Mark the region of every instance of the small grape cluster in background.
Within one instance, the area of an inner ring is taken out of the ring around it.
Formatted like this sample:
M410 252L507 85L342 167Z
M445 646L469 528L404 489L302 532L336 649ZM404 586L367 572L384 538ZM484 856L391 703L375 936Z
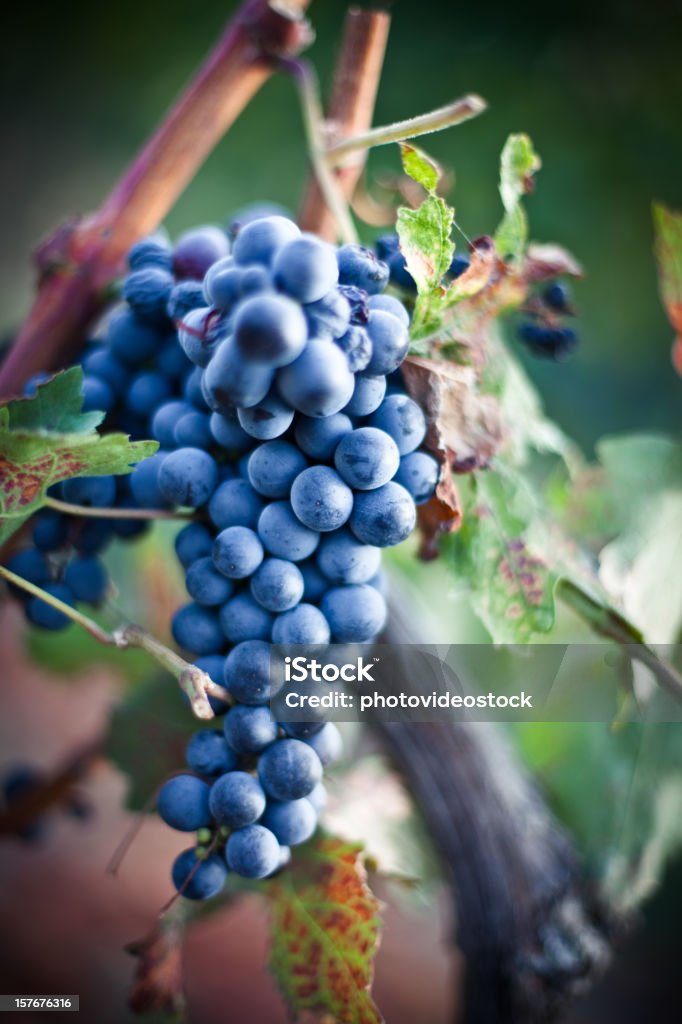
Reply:
M432 497L438 477L437 460L421 449L427 428L421 408L404 392L399 368L409 349L409 314L398 298L384 293L392 271L374 252L356 245L334 247L301 232L291 220L279 215L242 220L232 242L217 228L200 228L183 236L174 248L159 234L132 248L120 306L107 317L101 339L87 343L82 358L86 407L106 409L106 427L158 440L161 448L121 482L112 477L78 478L63 483L56 496L81 506L196 509L196 518L177 533L176 546L191 601L176 612L171 625L174 639L215 682L226 687L233 701L230 707L210 697L214 712L224 715L224 730L203 730L189 743L186 771L169 779L158 794L158 813L172 828L197 834L197 843L178 858L172 872L177 889L190 898L205 898L221 888L228 869L249 878L267 877L287 862L290 848L313 834L324 798L322 769L341 754L340 734L332 722L278 723L270 712L270 644L370 643L382 631L387 615L380 570L381 548L401 543L414 529L417 505ZM144 524L130 520L85 520L46 510L36 519L32 546L15 555L9 568L68 601L99 602L107 588L106 574L96 556L113 535L135 536ZM57 629L63 616L37 598L26 605L31 621Z
M576 315L571 304L569 291L565 284L556 281L543 289L539 296L532 297L527 305L531 319L520 324L517 330L518 336L532 354L538 357L561 361L565 359L574 351L578 344L578 336L575 330L565 324L564 317Z

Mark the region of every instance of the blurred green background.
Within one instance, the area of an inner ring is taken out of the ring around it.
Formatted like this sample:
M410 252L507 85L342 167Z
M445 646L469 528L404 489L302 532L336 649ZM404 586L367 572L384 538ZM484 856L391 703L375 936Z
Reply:
M529 206L533 238L559 241L575 251L589 275L576 289L583 346L569 365L530 364L551 413L587 447L603 432L644 427L675 429L682 386L670 367L671 332L659 303L652 254L651 199L682 207L682 132L679 127L682 74L679 47L682 11L660 0L645 5L635 2L513 5L494 0L484 5L422 4L401 0L393 5L394 18L376 122L410 116L472 90L489 100L490 112L476 121L424 142L454 173L457 216L472 237L492 230L498 218L497 169L499 152L509 131L529 131L545 163ZM121 0L113 7L73 0L61 4L13 5L6 15L2 68L3 152L0 332L7 337L25 312L32 287L28 256L31 247L66 214L94 209L211 45L234 5L168 0L162 5ZM293 85L282 76L269 83L216 151L167 220L172 232L224 215L251 200L270 198L295 208L307 170L301 123ZM346 6L335 1L310 5L317 38L309 53L327 82ZM397 169L397 151L387 148L373 154L372 170Z

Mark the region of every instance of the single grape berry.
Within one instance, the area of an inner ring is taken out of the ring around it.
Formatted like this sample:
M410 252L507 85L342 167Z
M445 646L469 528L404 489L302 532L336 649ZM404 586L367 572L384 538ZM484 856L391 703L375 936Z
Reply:
M392 480L382 486L373 490L357 493L350 521L350 528L357 538L364 543L381 547L394 546L407 538L416 525L416 511L414 501L406 489Z
M251 706L239 704L233 707L225 717L224 728L226 741L235 753L241 755L257 755L278 737L278 726L269 708L262 706Z
M321 417L330 416L340 411L352 397L354 386L354 379L348 360L339 346L326 338L312 338L297 359L278 373L277 385L282 396L291 407L308 416Z
M281 844L287 846L294 846L304 842L311 837L315 830L317 823L317 815L311 803L305 798L283 802L269 801L261 823L270 830Z
M329 643L331 637L329 625L321 611L313 605L308 603L300 603L295 607L277 616L272 627L272 640L274 644L289 645L324 645Z
M235 261L242 266L255 263L269 266L275 256L284 246L300 237L300 231L293 221L285 217L275 215L255 219L243 225L236 238L233 250Z
M189 603L176 611L171 622L171 630L174 640L180 647L199 655L218 654L224 646L224 638L218 618L213 609L207 608L195 603Z
M212 556L215 565L219 572L231 579L243 579L252 575L261 563L264 556L262 544L254 531L242 526L231 526L221 531L215 539Z
M385 602L381 594L371 586L364 584L338 586L328 591L321 600L321 609L329 624L333 637L340 643L360 643L373 639L385 625L387 612Z
M335 250L332 246L311 235L302 235L283 246L276 254L273 265L275 282L282 291L303 303L311 303L323 298L338 282L338 269Z
M424 439L426 432L426 423L424 415L419 405L406 395L402 394L389 394L369 420L369 424L388 433L395 441L401 456L405 455L419 447Z
M266 798L262 787L258 781L246 772L240 771L230 771L217 779L210 788L208 804L212 816L218 824L238 829L257 821L265 810Z
M162 820L171 827L179 831L192 832L209 825L211 820L211 813L209 809L209 798L210 788L208 784L195 776L187 774L180 774L167 780L159 791L157 799L157 811Z
M218 478L218 470L215 460L201 448L180 448L168 454L161 464L159 471L159 489L164 498L172 504L197 508L205 504L214 492Z
M381 486L392 479L399 467L400 457L396 443L390 435L375 427L361 427L346 435L339 444L335 452L334 463L339 474L346 483L356 490L370 490Z
M318 532L327 532L340 528L349 518L353 508L353 493L337 472L329 467L317 465L309 468L300 473L294 481L291 490L291 504L294 512L300 521L309 528Z
M273 558L266 558L253 575L250 584L252 594L256 601L269 611L276 613L281 613L297 605L303 596L304 583L300 571L294 563L283 559Z
M234 334L238 348L244 358L276 368L288 365L302 352L307 340L307 324L299 305L285 296L262 294L241 302L236 312L234 324Z
M273 678L271 667L271 649L269 643L256 640L250 640L237 644L226 657L224 683L236 701L250 705L266 704L278 687Z
M320 537L318 532L303 525L293 511L288 501L275 501L267 505L262 511L258 520L258 534L267 552L271 555L297 562L307 558L315 551L319 543Z
M219 616L221 627L228 640L235 644L248 640L270 640L274 616L255 600L251 593L245 591L236 595L224 604L220 611Z
M225 738L218 730L204 729L194 734L189 741L186 750L186 761L189 768L193 771L205 776L218 776L234 770L237 765L237 760L234 750L229 747Z
M303 454L291 443L279 439L260 444L254 451L248 461L248 472L250 483L258 493L270 498L283 498L287 497L295 479L307 465L307 461Z
M405 456L401 459L399 469L395 476L395 481L403 486L411 495L417 505L423 504L431 498L437 485L440 470L437 460L426 452L416 451Z
M307 796L322 779L322 764L313 749L302 741L294 739L282 739L276 741L265 750L259 759L258 770L259 779L267 795L277 800L292 800Z
M375 294L383 291L389 281L389 267L371 250L356 244L350 243L343 246L338 250L337 255L340 282L345 285L353 285L361 288L369 294Z
M270 830L258 824L253 824L236 831L230 836L226 845L226 855L227 863L231 870L243 877L255 879L264 878L271 874L279 868L281 860L280 847L276 838Z
M232 595L234 591L234 584L215 568L212 556L201 557L188 568L185 579L186 588L189 594L198 604L209 606L223 605Z
M205 900L215 896L222 890L228 873L223 859L218 854L212 854L207 857L198 858L195 849L191 848L180 853L173 863L172 872L172 880L177 892L187 899L194 900Z

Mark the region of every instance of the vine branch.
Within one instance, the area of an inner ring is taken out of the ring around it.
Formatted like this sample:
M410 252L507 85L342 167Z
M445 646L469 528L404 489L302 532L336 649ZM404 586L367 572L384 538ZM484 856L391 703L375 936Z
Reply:
M60 500L46 495L42 506L47 507L67 515L82 517L111 519L158 520L195 520L198 516L193 512L181 512L165 509L127 508L123 507L119 508L84 506Z
M231 124L284 58L295 56L312 37L303 15L310 0L290 0L276 4L268 0L246 0L235 13L221 39L158 128L113 189L97 213L59 228L35 253L40 278L37 296L30 312L0 370L0 398L20 393L27 379L38 370L56 369L75 355L86 329L105 304L108 287L121 271L124 255L133 243L155 229Z
M96 621L65 602L8 569L0 564L0 575L10 583L44 602L87 631L98 643L124 650L137 648L144 650L176 678L181 689L188 698L193 712L199 719L210 719L215 717L208 698L212 696L231 704L231 697L228 691L214 682L209 675L187 661L143 628L133 624L125 624L110 632L99 625Z

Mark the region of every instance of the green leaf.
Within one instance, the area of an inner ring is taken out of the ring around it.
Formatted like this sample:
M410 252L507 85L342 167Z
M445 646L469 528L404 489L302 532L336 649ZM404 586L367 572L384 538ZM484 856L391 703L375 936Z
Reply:
M128 780L126 806L132 810L139 811L147 808L158 787L170 773L183 768L185 747L189 737L201 726L193 716L176 683L169 675L154 677L139 685L114 709L109 724L104 751Z
M411 144L404 142L400 144L402 165L406 174L416 182L424 187L427 192L434 194L441 177L441 170L438 164L421 149Z
M0 409L0 544L21 526L26 519L43 505L47 489L57 482L74 476L121 474L130 472L134 464L154 453L158 447L157 441L132 442L123 434L99 435L95 429L104 416L99 412L82 413L82 369L76 367L57 375L37 389L36 397L13 400Z
M496 248L502 256L518 259L523 255L528 237L528 227L527 218L522 203L522 197L532 191L534 174L542 167L540 159L534 150L530 138L524 134L514 134L509 136L502 152L500 170L500 193L505 211L505 215L496 232L495 237Z
M677 333L682 332L682 213L670 210L662 204L654 204L653 211L655 234L655 248L658 266L659 284L662 299L671 323Z
M272 904L272 940L270 968L293 1016L297 1018L306 1011L326 1015L343 1024L380 1024L382 1017L371 996L373 961L378 945L380 929L380 905L367 886L365 872L360 860L362 845L323 836L297 849L291 865L268 889Z
M555 620L554 589L558 578L546 562L529 543L528 530L532 517L532 510L519 480L495 472L476 473L475 495L469 513L465 513L463 528L452 539L453 563L458 574L465 577L470 589L472 607L486 627L495 643L514 644L529 642L537 635L550 632Z

